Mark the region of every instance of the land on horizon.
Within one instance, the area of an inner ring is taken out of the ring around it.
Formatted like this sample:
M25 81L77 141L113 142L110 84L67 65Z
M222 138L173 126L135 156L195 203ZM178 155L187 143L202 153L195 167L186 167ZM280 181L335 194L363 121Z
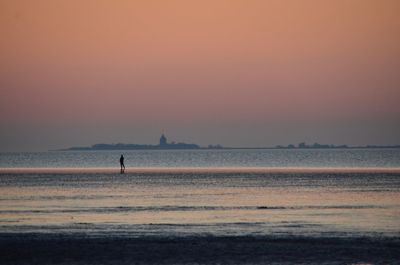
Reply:
M73 147L65 149L60 149L55 151L87 151L94 150L92 151L101 150L159 150L182 149L329 149L352 148L400 148L400 145L376 145L354 146L344 145L322 144L316 143L309 145L303 141L297 145L291 144L285 146L281 145L267 147L225 147L219 144L215 145L209 145L206 147L202 147L199 145L193 143L189 144L181 142L176 143L174 142L168 143L167 139L164 134L162 134L159 141L159 144L155 145L149 144L125 144L121 143L113 144L105 144L107 143L96 144L86 147Z

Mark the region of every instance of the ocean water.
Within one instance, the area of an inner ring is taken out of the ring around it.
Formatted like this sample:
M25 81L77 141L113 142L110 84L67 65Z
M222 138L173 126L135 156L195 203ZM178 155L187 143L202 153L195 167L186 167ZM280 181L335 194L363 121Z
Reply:
M119 167L119 155L124 154L126 167L227 167L303 167L307 168L314 167L334 167L339 168L360 167L364 168L369 167L400 167L400 149L299 149L295 150L277 149L264 150L262 149L245 149L240 150L153 150L121 151L78 151L52 152L0 153L0 168L49 167L49 168L60 167L76 167L80 168L95 167Z
M357 237L361 236L380 237L400 237L400 174L395 169L400 167L399 149L369 150L251 150L181 151L138 151L124 152L127 169L126 174L120 174L118 162L120 152L57 152L35 153L1 153L0 172L0 233L81 233L87 236L108 236L112 235L132 237L155 236L269 236L286 237L295 236L318 237ZM345 171L351 168L386 168L391 170L378 172L365 170L361 172ZM303 171L278 172L270 171L274 167L292 168L301 167ZM65 168L62 172L40 171L34 167ZM315 167L336 168L331 170L317 172L309 170ZM133 170L135 166L149 168L142 172ZM14 171L9 168L32 168L27 171ZM102 168L115 166L115 171ZM256 166L265 169L253 171ZM189 169L179 170L181 166Z

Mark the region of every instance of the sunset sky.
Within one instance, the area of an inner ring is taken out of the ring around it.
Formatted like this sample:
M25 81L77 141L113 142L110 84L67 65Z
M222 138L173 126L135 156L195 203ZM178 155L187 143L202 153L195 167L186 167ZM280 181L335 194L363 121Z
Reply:
M359 145L370 144L400 144L400 1L396 0L275 0L178 0L107 1L95 0L0 0L0 151L37 151L101 143L156 143L162 131L172 140L197 143L201 145L220 144L227 146L272 146L299 142Z

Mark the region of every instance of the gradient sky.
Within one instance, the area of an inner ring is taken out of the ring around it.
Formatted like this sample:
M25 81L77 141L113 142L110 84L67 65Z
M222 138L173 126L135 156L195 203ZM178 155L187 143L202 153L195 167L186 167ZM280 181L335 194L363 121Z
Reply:
M208 0L110 1L92 0L0 0L0 151L43 150L100 143L156 143L162 131L172 140L198 143L203 145L220 143L225 146L262 146L306 142L359 145L368 144L400 144L400 1L396 0L284 0Z

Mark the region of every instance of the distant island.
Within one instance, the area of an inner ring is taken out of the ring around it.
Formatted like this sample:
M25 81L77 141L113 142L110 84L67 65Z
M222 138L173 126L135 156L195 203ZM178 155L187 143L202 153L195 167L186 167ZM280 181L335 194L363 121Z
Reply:
M363 148L400 148L400 145L373 145L357 146L353 146L343 145L323 144L315 143L311 145L309 145L304 142L300 143L296 146L292 144L285 146L278 145L274 148L279 149L296 149L294 148L301 149L319 149L338 148L342 149L345 148L352 148L356 149Z
M290 144L286 146L278 145L274 147L224 147L218 144L216 145L209 145L206 147L201 147L197 144L191 143L190 144L181 142L176 143L174 142L168 142L166 136L162 134L159 140L159 144L155 145L147 144L125 144L121 143L113 144L107 144L103 143L99 144L95 144L91 146L85 147L71 147L71 148L56 150L59 151L80 151L113 150L159 150L182 149L343 149L347 148L351 149L382 148L400 148L400 145L377 145L355 146L342 145L324 144L315 143L311 145L309 145L304 142L300 143L297 145Z
M196 144L191 143L191 144L180 142L177 143L173 142L168 143L166 136L162 134L159 141L159 145L141 144L125 144L121 143L113 144L95 144L91 146L87 147L73 147L66 149L58 150L61 151L75 151L96 150L157 150L180 149L205 149ZM220 145L208 145L207 149L221 149L224 148Z

